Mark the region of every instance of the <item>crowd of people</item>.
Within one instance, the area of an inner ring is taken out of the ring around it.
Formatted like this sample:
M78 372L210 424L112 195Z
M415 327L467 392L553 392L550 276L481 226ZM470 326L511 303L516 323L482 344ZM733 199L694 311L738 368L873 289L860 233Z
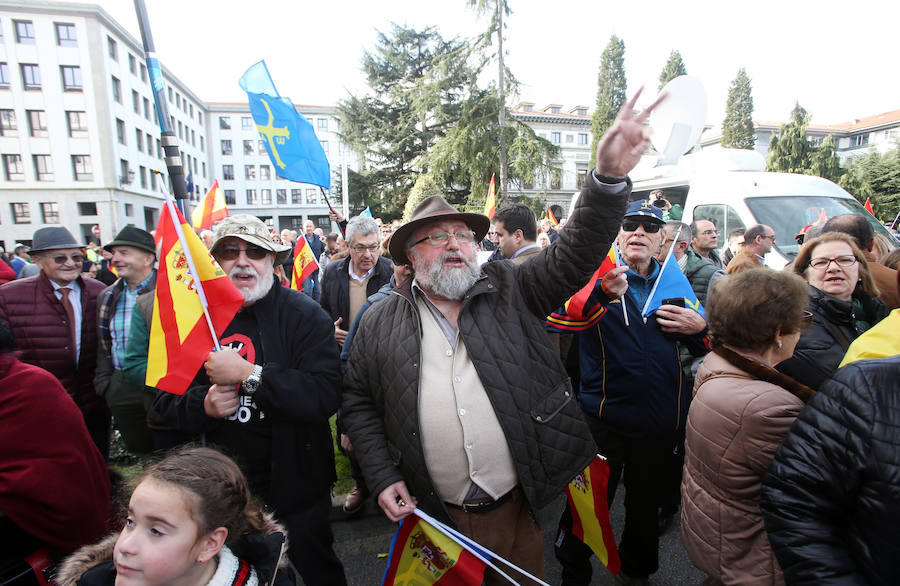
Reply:
M0 526L8 557L24 559L42 547L60 564L55 578L60 585L155 584L294 584L296 572L309 585L347 584L328 520L335 474L334 443L349 457L355 485L342 504L346 515L358 514L370 495L391 521L406 519L417 507L536 576L545 576L545 551L534 511L559 499L568 483L600 453L609 461L608 504L624 485L625 522L619 529L620 584L647 584L660 566L659 539L679 513L683 545L709 584L900 583L900 415L898 305L897 255L880 251L870 224L860 216L839 216L806 232L799 254L787 270L765 267L776 233L764 224L732 232L722 258L716 222L700 217L683 224L681 208L657 194L632 202L629 174L650 142L645 121L655 105L636 115L634 97L599 142L594 167L566 220L554 228L521 203L499 209L494 218L458 210L437 194L423 200L403 225L331 213L341 232L325 234L309 220L302 235L288 229L274 234L258 217L232 214L200 237L244 301L183 396L145 386L158 263L153 234L129 225L102 247L81 245L64 226L44 227L0 263L0 470ZM565 507L554 546L565 586L590 585L592 551L574 535L572 511ZM113 504L118 479L106 470L113 425L131 452L149 457L120 515ZM647 316L643 310L668 263L676 263L706 312L670 299ZM320 269L291 289L294 250L303 237ZM615 242L621 261L580 293L579 310L566 302L583 288ZM502 576L488 569L485 584L504 584ZM337 413L336 435L328 421Z

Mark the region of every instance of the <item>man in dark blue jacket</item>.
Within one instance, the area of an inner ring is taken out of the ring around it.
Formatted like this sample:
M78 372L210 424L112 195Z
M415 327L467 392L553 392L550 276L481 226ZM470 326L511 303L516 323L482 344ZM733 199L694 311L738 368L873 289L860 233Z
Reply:
M629 203L617 241L625 265L610 270L599 280L585 305L583 316L571 316L559 311L552 316L562 331L583 330L578 337L581 381L579 401L600 453L608 459L610 470L608 502L612 502L619 481L624 473L626 520L619 548L622 565L621 579L623 583L643 584L658 568L658 512L665 483L666 457L672 450L686 418L690 389L683 383L677 341L682 341L700 352L707 323L700 314L690 309L666 304L645 319L641 312L662 269L654 257L664 237L662 211L646 201ZM588 585L591 577L590 549L570 533L571 517L567 509L563 515L555 553L563 565L563 585ZM623 314L623 303L628 316L627 323Z

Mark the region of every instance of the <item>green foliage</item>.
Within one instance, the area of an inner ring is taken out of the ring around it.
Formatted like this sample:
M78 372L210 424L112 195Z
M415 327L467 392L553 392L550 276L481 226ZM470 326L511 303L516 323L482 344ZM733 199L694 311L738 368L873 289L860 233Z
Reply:
M810 157L810 165L807 173L823 177L837 183L845 172L840 165L840 159L835 151L836 147L833 135L828 135L823 141L812 153Z
M593 140L591 149L592 153L596 152L597 143L605 131L612 125L619 111L626 101L627 84L624 63L625 46L623 41L613 34L602 55L598 82L597 101L592 120L592 128Z
M410 221L414 210L420 203L430 196L441 194L439 186L432 176L428 174L422 174L417 179L415 184L411 190L405 204L402 219L404 223Z
M721 144L725 148L754 149L756 141L755 130L752 117L753 111L753 101L751 93L751 84L744 68L741 68L730 86L727 101L725 118L723 124L723 136Z
M774 172L801 173L806 173L810 166L810 159L814 148L806 137L806 133L810 116L799 104L795 103L790 122L781 126L772 136L769 146L769 151L766 170Z
M858 200L862 203L869 197L872 202L876 217L883 221L892 221L900 211L900 146L887 153L882 154L873 149L863 155L852 158L849 162L846 174L840 180L840 185L848 191Z
M687 74L686 68L681 57L679 50L673 50L670 54L669 58L659 77L659 91L671 80L679 76Z

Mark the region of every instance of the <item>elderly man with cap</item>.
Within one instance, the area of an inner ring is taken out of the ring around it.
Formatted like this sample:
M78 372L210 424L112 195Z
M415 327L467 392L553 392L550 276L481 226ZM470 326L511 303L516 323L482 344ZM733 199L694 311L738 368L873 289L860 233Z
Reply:
M165 420L184 432L195 434L205 433L206 439L233 457L240 464L254 492L287 528L291 539L288 555L306 584L329 585L346 584L343 568L332 548L333 538L329 523L331 504L330 490L335 478L334 457L329 419L339 408L341 391L338 347L332 338L333 324L328 315L309 297L280 284L274 274L274 266L283 263L291 248L273 242L264 223L255 217L242 214L230 216L219 224L210 252L244 297L244 305L220 337L221 351L212 351L190 388L181 396L158 392L155 406Z
M97 359L97 297L104 287L99 281L81 278L81 268L85 255L84 248L65 227L42 227L34 233L30 256L41 271L35 276L16 280L0 287L0 318L9 323L23 362L44 368L57 378L80 409L89 433L104 458L108 458L110 434L110 414L102 398L96 394L93 383Z
M624 472L626 522L619 549L622 567L617 583L644 584L658 568L658 510L665 505L671 472L670 459L684 425L691 390L683 381L678 342L684 343L698 356L705 350L702 335L706 329L705 319L694 310L665 303L645 320L641 312L661 273L661 266L654 256L665 236L663 213L649 201L630 202L616 240L625 265L610 270L600 279L583 307L592 308L590 316L570 315L562 309L555 313L553 322L563 331L581 330L578 338L580 377L579 403L600 453L608 458L610 472L607 499L611 503ZM572 518L566 509L561 520L555 553L563 566L562 583L569 586L591 584L591 550L570 533Z
M615 124L599 142L595 170L586 178L583 194L558 242L522 263L496 262L478 267L475 247L491 225L486 215L458 212L438 195L427 198L413 212L411 221L393 232L389 252L397 263L411 263L415 275L362 315L347 365L342 408L343 420L368 483L385 514L394 522L410 514L415 506L442 520L456 525L462 533L535 575L544 575L543 541L532 512L559 497L567 483L592 460L595 449L562 364L544 331L544 317L582 286L605 255L620 224L631 183L625 178L649 143L643 122L653 106L637 117L633 114L634 99L625 106ZM489 571L488 584L500 578Z
M156 249L153 236L148 232L133 226L125 226L114 239L102 248L112 254L110 265L115 267L118 278L113 284L102 291L98 300L99 347L94 384L96 392L105 399L127 448L138 455L153 452L152 434L147 426L147 413L155 397L143 387L131 384L123 376L123 363L135 305L139 295L154 290L156 279Z

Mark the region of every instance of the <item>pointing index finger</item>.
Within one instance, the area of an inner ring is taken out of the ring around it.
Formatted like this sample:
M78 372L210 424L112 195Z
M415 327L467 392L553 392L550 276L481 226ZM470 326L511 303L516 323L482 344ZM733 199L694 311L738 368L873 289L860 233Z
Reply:
M645 108L637 118L638 122L643 122L648 119L653 110L669 96L668 92L662 92L656 99L649 107Z

